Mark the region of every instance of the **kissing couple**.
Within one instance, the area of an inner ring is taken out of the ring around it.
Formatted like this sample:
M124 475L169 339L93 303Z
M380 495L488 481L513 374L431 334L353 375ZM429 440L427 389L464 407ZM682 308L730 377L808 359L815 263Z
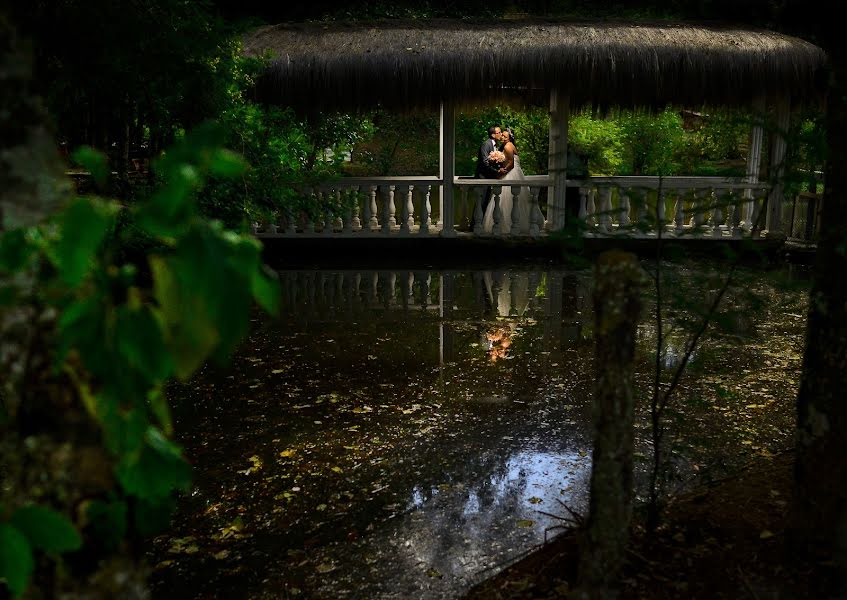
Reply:
M524 183L518 183L526 178L520 165L513 132L509 127L501 128L498 124L488 128L488 138L480 147L476 168L475 179L500 179L503 183L500 198L501 215L498 232L494 232L494 210L496 206L493 200L493 192L491 187L487 188L482 202L483 219L482 232L507 234L511 233L513 204L518 203L519 231L522 235L529 233L530 197L529 187ZM522 185L520 193L515 200L512 193L511 185Z

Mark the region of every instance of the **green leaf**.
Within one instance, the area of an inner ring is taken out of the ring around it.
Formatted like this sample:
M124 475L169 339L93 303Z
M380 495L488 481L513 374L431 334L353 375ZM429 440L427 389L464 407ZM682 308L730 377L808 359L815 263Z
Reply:
M138 370L149 380L155 382L161 381L167 378L173 367L171 357L166 347L160 320L151 308L142 306L137 310L133 310L128 307L122 307L117 310L116 327L115 333L117 340L118 351L126 360L128 364Z
M190 484L191 468L184 459L178 446L165 438L157 428L149 427L145 439L145 443L140 452L123 458L118 467L117 476L125 491L129 494L153 501L157 501L167 496L174 490L187 490Z
M220 149L212 153L209 164L209 170L211 174L227 178L235 177L243 173L247 169L247 164L241 156L229 150L224 149Z
M34 548L50 553L61 553L73 551L79 549L83 543L81 537L67 517L47 507L38 505L30 505L18 509L11 518L11 523L26 536Z
M150 391L148 395L148 400L151 410L162 428L165 434L170 436L173 432L173 428L170 410L166 396L162 391L160 387Z
M279 283L275 273L260 265L252 269L251 284L251 291L256 301L271 315L276 316L279 310L280 297L281 293Z
M6 585L11 592L13 596L20 596L25 590L34 568L34 564L31 545L26 538L18 529L7 524L0 524L0 582L5 581Z
M75 151L72 156L73 161L89 171L97 184L102 186L106 183L109 173L107 158L105 154L87 146L82 146Z
M213 351L220 339L217 327L217 316L212 307L217 300L206 295L212 291L200 281L194 281L198 274L191 274L189 264L176 257L150 257L150 263L154 281L154 295L160 306L167 325L166 341L173 356L176 376L184 380L190 377L193 373ZM204 271L207 267L198 263L196 267L196 271Z
M56 248L56 256L63 281L72 286L78 285L90 270L96 253L100 245L113 225L117 207L88 198L76 198L60 216L61 236Z

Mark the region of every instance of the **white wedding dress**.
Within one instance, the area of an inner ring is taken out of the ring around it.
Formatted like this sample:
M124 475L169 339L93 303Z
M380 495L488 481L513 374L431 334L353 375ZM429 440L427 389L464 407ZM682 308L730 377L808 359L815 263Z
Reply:
M520 165L519 156L514 154L514 167L499 181L503 182L500 200L501 217L500 222L500 229L502 234L509 234L511 230L512 220L511 221L514 200L511 188L512 185L522 185L521 192L517 199L519 222L519 234L528 234L530 217L530 193L528 185L524 182L525 176ZM483 231L487 233L493 232L494 226L494 218L495 200L493 191L483 219Z

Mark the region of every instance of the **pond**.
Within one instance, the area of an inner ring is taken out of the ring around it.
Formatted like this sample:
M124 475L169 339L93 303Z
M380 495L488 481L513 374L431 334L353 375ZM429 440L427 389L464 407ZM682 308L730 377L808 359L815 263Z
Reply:
M314 270L281 271L284 313L276 320L256 314L251 332L228 368L205 367L193 381L170 389L180 440L195 468L194 488L180 503L171 532L156 539L150 552L154 596L189 598L453 598L563 529L571 511L585 513L591 466L591 393L593 382L591 271L548 266L498 266L489 270L459 271L430 270L406 271ZM803 272L741 270L693 358L667 414L665 492L672 493L721 474L756 454L776 453L790 445L805 323L807 289ZM663 264L666 335L662 362L667 382L683 355L685 345L726 274L722 265ZM650 434L647 412L655 353L654 291L646 290L644 318L639 325L637 457L639 497L644 497Z

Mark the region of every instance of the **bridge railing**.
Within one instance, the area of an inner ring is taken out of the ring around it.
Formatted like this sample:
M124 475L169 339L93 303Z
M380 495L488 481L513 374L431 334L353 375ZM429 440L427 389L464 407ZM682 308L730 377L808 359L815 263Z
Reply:
M359 237L451 235L456 234L483 237L537 238L550 232L550 212L547 199L553 197L552 177L541 175L518 180L488 180L458 177L453 180L453 195L443 194L443 180L433 176L349 178L298 188L305 201L303 209L284 211L268 222L254 224L254 232L260 236L340 236ZM750 183L741 178L701 177L662 177L642 176L596 177L567 180L567 187L576 191L566 205L566 222L577 218L586 224L585 236L618 235L655 236L657 222L665 223L663 234L716 237L740 237L751 233L770 189L767 184ZM519 202L512 202L510 215L504 214L499 200L507 189L515 199L523 195L529 204L529 221L521 224ZM485 197L492 206L493 226L483 227ZM445 231L443 215L454 215L452 231ZM450 196L451 206L445 206L445 196Z

